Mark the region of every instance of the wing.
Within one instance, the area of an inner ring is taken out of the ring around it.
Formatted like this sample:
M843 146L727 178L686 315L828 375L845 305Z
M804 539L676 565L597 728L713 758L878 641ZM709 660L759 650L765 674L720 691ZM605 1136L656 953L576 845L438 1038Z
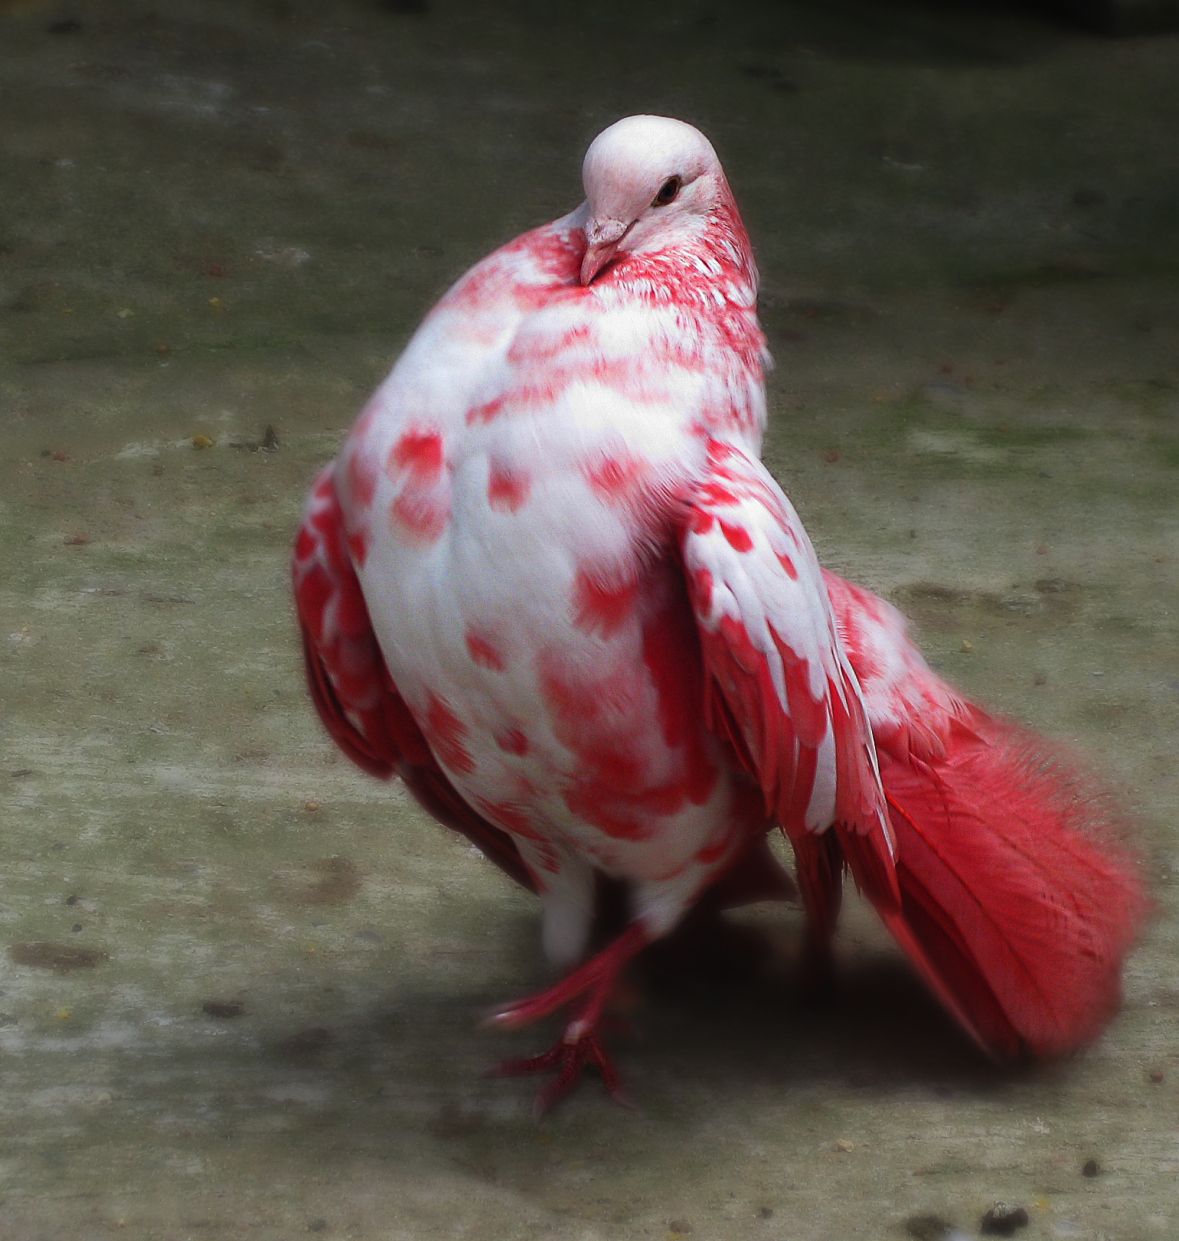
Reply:
M510 837L480 816L464 801L446 777L392 681L374 633L360 585L354 570L330 466L322 472L313 487L295 545L293 563L294 594L301 628L309 688L320 718L341 749L364 770L383 779L398 774L421 805L443 824L462 833L509 876L530 889L534 886Z
M682 541L682 554L708 678L706 710L710 727L730 740L739 758L761 785L766 804L794 845L808 910L822 924L838 901L838 872L816 838L833 826L856 881L885 916L898 905L892 838L868 721L856 678L841 643L815 553L795 511L763 465L727 441L710 442L707 471L690 496Z
M738 755L760 783L769 809L778 817L795 850L800 888L817 947L824 948L839 908L842 862L941 1002L984 1047L1007 1050L1012 1024L997 1015L991 978L1003 968L997 961L980 968L963 933L963 919L941 928L954 889L945 874L950 869L937 849L945 833L923 806L921 833L908 816L898 821L906 833L899 845L889 816L903 813L889 775L913 767L886 754L883 786L864 694L840 635L840 627L811 544L792 506L760 463L728 443L711 444L708 471L690 499L683 555L709 683L706 710L712 727L730 739ZM890 720L894 742L902 733L888 712L923 695L898 672L891 687L877 683L879 718ZM1001 916L1002 874L987 879L988 915ZM872 644L863 640L856 649L870 682L876 674L865 654ZM909 672L925 665L913 650ZM969 877L957 889L970 891ZM922 881L936 885L931 896ZM911 725L907 736L922 736Z

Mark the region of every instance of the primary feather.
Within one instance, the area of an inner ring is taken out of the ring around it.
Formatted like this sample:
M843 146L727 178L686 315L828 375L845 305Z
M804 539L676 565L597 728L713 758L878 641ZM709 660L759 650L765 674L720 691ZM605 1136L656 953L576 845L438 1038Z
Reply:
M472 268L432 310L313 490L295 552L295 585L313 697L333 737L364 769L399 776L432 815L465 835L543 901L545 949L568 966L586 954L602 875L629 895L624 932L555 987L499 1014L514 1025L586 997L556 1049L517 1067L556 1069L550 1102L591 1062L618 1088L595 1029L622 964L704 900L731 903L789 889L763 842L775 822L795 847L802 895L820 947L833 927L844 863L939 995L978 1039L996 1053L1061 1050L1088 1037L1108 1012L1142 902L1131 868L1079 831L1091 816L1067 799L1063 777L936 679L910 644L899 616L874 596L822 572L796 512L758 458L765 417L765 342L755 314L757 270L732 194L710 143L694 128L664 117L627 117L592 143L583 166L586 201L572 213L513 241ZM1097 891L1121 902L1121 920L1101 915ZM1067 978L1072 1000L1054 995L1054 977Z

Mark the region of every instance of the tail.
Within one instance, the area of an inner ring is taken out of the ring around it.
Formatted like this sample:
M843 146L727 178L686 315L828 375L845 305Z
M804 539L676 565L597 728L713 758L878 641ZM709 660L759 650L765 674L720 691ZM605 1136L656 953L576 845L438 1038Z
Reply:
M900 909L880 910L890 928L944 1002L984 1048L997 1058L1062 1055L1092 1039L1119 1007L1122 963L1143 922L1149 905L1136 863L1117 839L1116 821L1108 804L1058 754L1026 732L970 707L950 730L944 754L923 758L880 751L880 771L896 841L896 869L901 895Z

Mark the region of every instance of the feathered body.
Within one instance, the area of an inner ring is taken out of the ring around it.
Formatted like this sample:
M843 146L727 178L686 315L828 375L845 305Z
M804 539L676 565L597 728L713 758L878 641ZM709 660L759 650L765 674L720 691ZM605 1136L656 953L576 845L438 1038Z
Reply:
M629 930L558 987L503 1014L522 1023L587 991L591 999L554 1053L525 1067L558 1067L564 1089L587 1059L611 1073L593 1030L616 969L711 891L730 888L733 901L787 889L763 842L775 822L796 846L802 894L820 942L831 933L844 862L951 1010L992 1051L1058 1050L1088 1036L1115 1003L1120 962L1141 914L1141 894L1124 862L1077 834L1086 812L1062 802L1060 780L1029 765L1005 731L940 683L909 642L899 615L876 597L822 572L797 514L758 458L765 419L765 342L755 314L757 271L736 206L710 145L692 128L660 118L630 118L602 134L586 156L587 203L500 249L469 271L431 312L315 487L296 548L295 578L312 688L327 725L351 756L379 775L398 772L433 815L466 834L543 901L545 947L555 961L571 965L587 951L597 873L622 881L631 897ZM1083 923L1083 1013L1051 1037L1018 1016L1029 982L999 983L1075 949L1049 920ZM1006 876L980 872L1007 867L1014 901L1027 907L1031 945L1009 942ZM1051 897L1092 871L1094 880L1073 900ZM1113 884L1124 895L1120 917L1102 917ZM976 898L998 930L963 911ZM1030 951L1037 959L1023 970L1009 958ZM1008 833L1007 810L1026 826Z

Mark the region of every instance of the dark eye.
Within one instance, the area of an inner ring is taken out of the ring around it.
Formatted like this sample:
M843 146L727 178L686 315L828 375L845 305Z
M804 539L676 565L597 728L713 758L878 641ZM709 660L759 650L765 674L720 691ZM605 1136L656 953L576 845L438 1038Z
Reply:
M665 181L652 201L651 206L660 207L668 205L676 199L682 184L680 176L672 176Z

